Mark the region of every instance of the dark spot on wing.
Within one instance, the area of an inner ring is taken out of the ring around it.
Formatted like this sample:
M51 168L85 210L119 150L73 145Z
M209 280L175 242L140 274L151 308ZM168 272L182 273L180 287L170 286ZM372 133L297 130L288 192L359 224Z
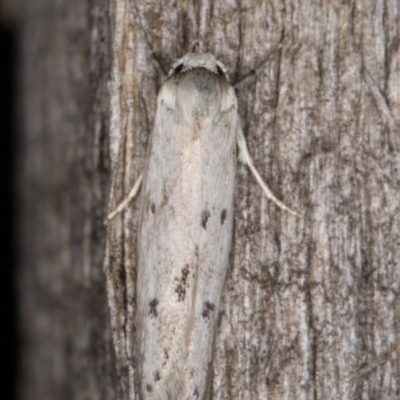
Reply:
M156 317L158 316L157 307L157 306L159 303L159 302L157 298L153 298L150 302L149 304L150 308L149 315L150 315L155 318Z
M208 301L206 301L203 303L202 316L204 318L209 318L210 316L210 312L214 311L215 307L216 306L212 303Z
M176 293L178 293L178 301L185 301L186 289L188 285L187 280L189 273L189 264L185 264L184 268L181 271L182 274L180 280L176 279L179 282L175 290Z
M193 397L199 398L199 395L198 388L196 387L193 393Z
M211 215L209 211L208 210L204 210L202 213L201 218L201 225L205 230L207 229L207 225L208 219L209 219Z
M164 355L166 360L170 359L169 358L169 354L167 349L164 349Z
M148 384L146 385L146 389L148 392L152 392L153 388L152 385Z
M185 264L184 268L182 270L182 275L181 280L185 285L186 283L187 277L189 273L189 264Z
M154 214L156 209L155 203L151 203L151 207L150 207L152 214Z
M223 209L220 216L221 225L223 225L226 219L227 215L227 210L225 209Z
M161 379L160 376L159 371L155 371L154 376L154 381L156 382L160 380Z

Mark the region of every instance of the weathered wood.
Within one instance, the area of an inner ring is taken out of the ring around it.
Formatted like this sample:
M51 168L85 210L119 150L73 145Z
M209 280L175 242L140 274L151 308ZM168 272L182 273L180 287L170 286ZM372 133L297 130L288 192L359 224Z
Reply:
M105 271L117 361L113 355L101 264L105 246L104 220L111 171L112 207L127 194L142 170L155 110L157 92L163 79L150 62L152 50L166 70L178 58L190 50L210 51L228 67L233 82L262 62L281 40L282 46L247 84L237 90L243 128L256 166L277 197L303 215L297 219L266 200L247 168L238 166L234 244L215 351L213 399L398 399L400 395L399 331L400 235L399 225L400 151L400 6L397 0L317 4L303 1L248 1L244 3L201 1L192 2L112 0L110 27L106 1L66 1L58 5L49 0L27 1L21 24L23 124L20 150L21 246L21 323L25 337L22 389L25 398L55 399L72 398L135 398L134 368L135 252L138 201L109 224ZM110 149L110 166L108 155L108 133L120 144ZM110 99L105 87L111 70ZM120 387L114 372L115 363L120 376ZM116 162L122 152L124 164Z

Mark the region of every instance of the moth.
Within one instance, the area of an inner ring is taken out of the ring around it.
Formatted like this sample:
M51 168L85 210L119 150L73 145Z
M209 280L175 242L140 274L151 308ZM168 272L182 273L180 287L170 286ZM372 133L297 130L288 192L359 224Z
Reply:
M240 161L248 166L266 195L284 210L296 214L273 195L254 167L241 129L236 95L233 87L227 80L225 69L210 53L188 53L174 65L167 80L162 86L158 95L154 126L149 143L145 169L126 200L110 214L110 219L123 210L142 184L141 193L140 218L137 247L136 334L135 356L140 398L148 400L174 400L205 399L209 395L212 372L213 351L222 292L229 261L233 226L235 180L238 148Z

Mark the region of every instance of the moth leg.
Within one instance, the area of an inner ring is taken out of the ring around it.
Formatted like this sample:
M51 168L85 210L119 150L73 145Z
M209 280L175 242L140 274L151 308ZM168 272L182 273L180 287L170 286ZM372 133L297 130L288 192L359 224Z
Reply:
M111 212L107 215L107 220L111 220L112 219L118 214L123 211L128 204L136 195L140 187L142 180L143 176L143 172L137 180L131 190L127 197Z
M239 156L238 154L239 161L248 166L258 183L261 187L265 195L277 205L277 206L295 216L299 216L296 212L288 207L282 202L273 195L271 191L267 185L263 180L254 166L253 161L248 151L246 140L243 134L241 127L239 125L237 132L237 142L239 150Z

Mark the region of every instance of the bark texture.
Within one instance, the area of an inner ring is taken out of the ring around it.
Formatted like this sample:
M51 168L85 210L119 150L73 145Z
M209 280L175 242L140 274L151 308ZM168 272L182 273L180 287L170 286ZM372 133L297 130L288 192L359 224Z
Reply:
M22 399L136 398L132 346L134 340L135 274L138 201L132 203L125 213L108 224L107 246L103 224L111 175L111 209L127 194L144 167L147 142L152 126L157 92L163 79L150 62L152 51L166 69L187 51L211 51L229 70L233 82L261 63L281 41L283 48L273 53L254 78L237 90L243 129L256 166L277 197L303 215L297 219L266 200L247 168L238 166L236 198L235 234L215 352L212 399L400 399L400 286L400 136L400 4L397 0L332 2L288 1L142 1L112 0L109 7L105 0L25 1L21 25L22 129L19 189L21 202L20 243L21 328L24 336ZM106 280L111 318L110 330L105 291ZM106 87L112 69L109 98ZM101 271L105 251L105 277ZM108 134L112 144L108 153Z

